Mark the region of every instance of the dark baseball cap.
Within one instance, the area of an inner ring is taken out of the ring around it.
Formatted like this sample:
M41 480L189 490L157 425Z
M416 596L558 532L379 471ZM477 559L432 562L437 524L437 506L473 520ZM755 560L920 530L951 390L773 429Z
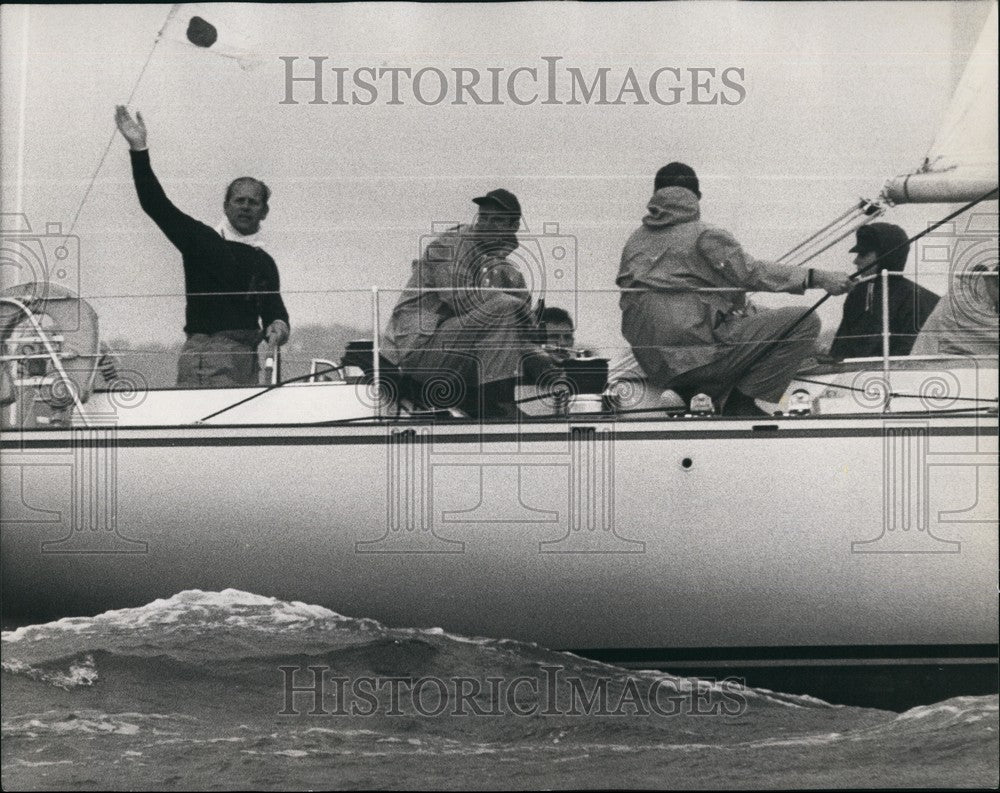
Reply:
M877 253L880 258L880 269L886 269L894 271L902 271L905 267L909 253L910 245L906 231L898 225L881 222L876 222L861 227L856 230L856 244L850 249L849 253Z
M855 253L864 252L884 252L896 247L901 246L907 242L908 238L904 229L898 225L881 222L877 222L859 227L856 231L856 244L849 252Z
M862 226L856 230L856 244L848 251L851 253L864 253L877 251L877 236L873 234L867 226Z
M473 198L473 202L479 205L495 206L513 215L521 217L521 207L518 200L514 194L509 191L502 188L498 188L490 191L484 195L479 197Z

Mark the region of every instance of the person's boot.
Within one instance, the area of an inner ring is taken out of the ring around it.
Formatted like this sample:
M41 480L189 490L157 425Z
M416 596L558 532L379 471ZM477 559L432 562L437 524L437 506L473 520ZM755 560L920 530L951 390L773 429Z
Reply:
M759 408L753 398L736 389L734 389L730 394L721 411L721 415L728 416L771 417L768 413Z
M475 386L470 383L466 385L465 392L458 406L458 408L465 412L470 418L480 418L480 414L483 401L483 396L480 388Z
M515 402L515 379L511 378L489 382L479 388L480 405L479 418L487 418L516 419L519 415L519 410Z

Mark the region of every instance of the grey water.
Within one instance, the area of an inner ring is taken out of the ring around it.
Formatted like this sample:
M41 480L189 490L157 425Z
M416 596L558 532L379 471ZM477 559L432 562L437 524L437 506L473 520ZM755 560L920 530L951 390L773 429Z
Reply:
M901 712L833 705L813 698L744 687L734 680L704 681L651 671L631 671L505 639L456 636L437 629L390 629L373 620L348 618L321 607L237 591L207 592L192 590L136 608L24 627L3 632L0 773L4 790L427 789L965 787L996 787L999 781L998 696L958 697Z

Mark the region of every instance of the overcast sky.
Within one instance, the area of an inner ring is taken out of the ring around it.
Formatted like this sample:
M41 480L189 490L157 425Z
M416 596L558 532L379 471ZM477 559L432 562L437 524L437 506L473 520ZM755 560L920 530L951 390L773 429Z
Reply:
M238 29L255 42L264 62L252 69L169 39L158 43L132 102L147 118L154 169L178 207L213 225L220 219L224 184L239 174L259 175L274 190L266 229L293 322L370 323L369 294L321 294L322 290L402 287L421 241L437 223L471 219L473 196L502 185L520 196L527 226L522 261L543 259L533 280L591 289L613 289L622 245L642 217L656 168L675 158L691 163L701 176L704 220L729 228L759 258L776 257L864 196L874 198L887 177L915 168L930 146L962 67L986 14L987 3L703 3L666 4L360 5L214 8L204 12L222 33ZM168 11L167 6L46 6L31 7L27 39L23 208L36 233L53 221L68 229L113 131L113 106L128 99ZM285 90L283 57L327 56L326 67L478 68L545 67L542 56L556 56L589 76L605 66L615 95L629 67L643 80L661 67L741 69L744 94L737 104L692 105L690 89L677 105L464 105L422 105L408 96L403 105L309 105L310 90L297 89L298 105L281 104ZM137 206L124 141L116 136L79 217L80 289L87 296L177 294L183 290L180 257ZM2 9L2 207L15 212L23 7L7 5ZM95 298L104 336L169 341L181 338L183 298ZM576 305L580 340L595 345L619 345L617 295L549 296L549 304ZM913 232L954 207L916 206L894 209L887 218ZM815 265L851 270L847 241ZM840 301L828 301L823 321L836 323ZM551 260L556 246L572 252L569 266Z

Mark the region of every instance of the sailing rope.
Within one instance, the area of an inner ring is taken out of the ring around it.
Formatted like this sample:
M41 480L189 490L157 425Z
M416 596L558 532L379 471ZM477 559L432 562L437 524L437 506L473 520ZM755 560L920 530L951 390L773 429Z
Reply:
M89 196L116 136L117 128L113 128L111 134L95 169L88 183L82 198L76 210L66 236L72 235L83 208ZM173 4L150 49L137 78L125 103L127 106L131 104L156 49L168 24L178 8L180 4Z
M213 418L234 408L244 404L285 385L304 381L318 376L336 371L344 371L343 365L332 365L332 366L295 377L273 384L238 401L228 405L193 423L200 424L208 421Z
M831 389L864 393L868 390L861 387L820 380L813 379L796 375L795 381L819 385L824 385ZM994 403L1000 401L998 398L980 397L961 397L948 395L940 398L941 401L956 402L987 402ZM926 395L890 391L885 397L889 398L929 399Z

